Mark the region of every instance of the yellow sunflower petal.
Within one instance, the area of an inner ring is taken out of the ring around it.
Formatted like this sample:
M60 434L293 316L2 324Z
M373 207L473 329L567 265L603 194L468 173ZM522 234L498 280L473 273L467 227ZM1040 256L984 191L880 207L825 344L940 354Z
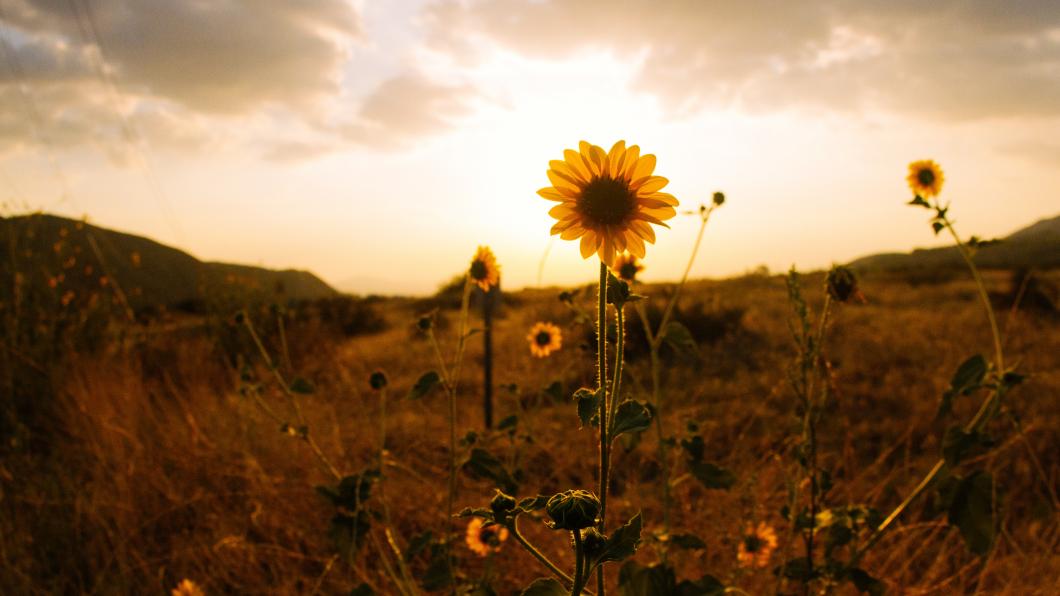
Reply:
M560 234L560 238L564 240L572 240L580 237L588 231L585 228L579 225L575 225L563 230Z
M552 187L546 187L537 191L537 194L546 199L554 201L567 201L572 199L572 198Z
M583 258L587 258L596 252L596 235L593 231L589 230L582 238L580 242L580 251Z
M623 170L620 177L628 180L632 179L634 169L639 160L640 150L639 145L632 145L627 149L623 166Z
M558 219L562 219L568 216L576 213L575 207L570 203L562 203L555 206L547 213L552 217Z
M636 166L633 170L631 177L632 180L637 180L651 175L656 165L656 157L652 154L642 156L637 162Z
M679 201L673 195L668 193L657 192L652 194L649 198L662 201L669 205L674 206L679 206Z
M649 243L654 243L656 239L655 233L651 226L644 222L635 220L630 222L630 228Z
M635 189L638 194L642 194L653 193L665 187L669 182L667 178L659 176L650 176L638 186L636 182L632 183L631 187Z
M612 178L618 178L624 163L625 153L626 153L624 140L620 140L614 144L608 154L608 160L609 164L608 173Z
M578 178L584 181L588 181L590 178L590 174L589 170L585 165L579 153L571 149L566 149L564 152L564 162L570 167L572 171L576 173Z
M562 190L566 189L574 193L579 193L579 184L573 179L550 168L547 173L549 179L557 189Z
M549 165L550 169L555 171L559 174L572 181L579 187L588 181L581 173L571 166L566 161L558 160L550 160Z
M627 243L629 252L638 258L644 258L646 253L646 248L643 239L633 231L628 236L628 241Z

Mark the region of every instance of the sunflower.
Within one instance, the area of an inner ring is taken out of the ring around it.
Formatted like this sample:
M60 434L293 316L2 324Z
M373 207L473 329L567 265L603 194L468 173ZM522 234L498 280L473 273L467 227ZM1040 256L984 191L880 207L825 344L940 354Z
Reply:
M634 254L624 253L617 257L614 266L614 270L618 277L628 282L635 281L637 274L644 269Z
M945 178L940 166L932 160L922 160L909 163L909 173L907 177L907 181L911 189L915 194L924 198L937 196L941 191Z
M485 525L483 519L475 517L469 522L466 533L466 542L470 550L483 557L487 556L492 552L499 552L501 548L501 543L508 538L508 529L496 524Z
M541 358L549 356L552 352L560 349L562 345L562 335L559 327L551 323L542 322L538 322L531 329L527 337L532 355Z
M471 262L468 273L473 283L477 284L486 293L493 287L498 285L500 277L500 272L495 257L489 247L485 246L479 246Z
M747 528L747 532L742 538L738 547L737 558L739 565L743 567L758 567L763 568L768 566L773 551L777 545L777 537L775 531L764 522L760 522L757 527L750 524Z
M550 161L547 174L553 186L537 191L543 198L561 203L548 211L557 221L550 231L566 240L581 238L580 248L583 258L588 258L595 252L605 264L612 267L617 252L628 251L641 259L646 255L644 242L655 243L655 233L650 224L668 227L663 221L675 217L678 200L671 194L659 192L669 182L666 178L652 175L656 164L656 157L650 154L641 156L639 147L634 145L627 148L624 141L618 141L607 153L600 147L581 140L578 151L564 150L564 159Z
M204 592L199 586L189 579L183 579L171 592L171 596L204 596Z

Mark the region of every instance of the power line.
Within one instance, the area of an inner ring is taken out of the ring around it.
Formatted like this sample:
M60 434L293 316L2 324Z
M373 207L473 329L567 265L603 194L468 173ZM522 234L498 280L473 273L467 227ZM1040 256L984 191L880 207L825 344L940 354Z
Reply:
M57 205L67 202L71 203L77 211L83 211L70 192L67 179L60 166L51 140L46 133L44 125L44 120L33 98L30 93L23 67L17 53L5 35L9 20L0 1L0 20L3 24L0 28L0 48L10 69L15 77L22 102L23 109L27 114L34 136L39 144L45 147L49 163L60 188L60 196Z
M74 14L83 43L94 45L97 51L93 54L93 65L97 75L106 89L118 120L123 138L130 151L135 154L147 185L161 209L164 218L180 244L184 244L184 235L178 223L167 195L159 182L155 168L148 152L143 149L143 145L147 145L146 138L126 115L122 107L122 95L106 64L104 48L96 19L89 2L82 0L68 0L71 11Z

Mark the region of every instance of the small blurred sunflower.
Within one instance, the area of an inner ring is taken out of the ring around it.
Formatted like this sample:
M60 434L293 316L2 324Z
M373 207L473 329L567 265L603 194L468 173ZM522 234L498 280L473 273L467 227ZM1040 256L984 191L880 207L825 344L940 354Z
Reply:
M199 586L189 579L183 579L171 592L171 596L204 596L204 591Z
M483 519L475 517L469 522L466 533L466 542L470 550L482 557L486 556L493 552L499 552L502 544L507 538L509 533L506 527L495 524L485 525Z
M613 267L616 254L627 251L641 258L645 256L645 242L654 243L655 233L650 224L668 227L664 222L676 215L675 207L680 203L673 195L659 191L669 183L666 178L652 175L656 164L655 155L641 155L637 145L626 148L624 141L618 141L608 153L598 146L581 140L578 151L565 149L563 160L549 161L548 176L553 185L537 192L543 198L561 203L548 211L557 221L550 231L565 240L581 238L580 248L583 258L588 258L595 252L605 264Z
M551 323L542 322L538 322L531 329L527 337L532 355L536 357L543 358L548 356L553 352L560 349L562 345L562 335L559 327Z
M768 566L773 551L777 545L777 537L775 531L766 522L760 522L757 527L750 524L747 528L747 532L742 538L738 547L737 558L738 564L743 567L756 567L763 568Z
M919 160L909 164L909 172L907 179L910 188L917 195L926 198L937 196L941 191L944 180L944 175L939 165L932 160Z
M500 278L500 272L494 255L488 246L479 246L471 262L468 273L473 283L477 284L484 292L488 292L491 288L498 285Z
M627 253L624 253L616 258L614 269L620 279L630 282L635 281L637 274L644 269L635 255Z

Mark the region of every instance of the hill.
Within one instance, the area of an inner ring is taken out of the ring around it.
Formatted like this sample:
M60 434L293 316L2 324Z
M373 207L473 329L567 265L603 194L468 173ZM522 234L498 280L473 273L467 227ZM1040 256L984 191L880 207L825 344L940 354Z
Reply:
M298 270L275 270L243 265L201 261L188 253L143 237L95 226L84 222L47 214L32 214L0 219L0 242L6 255L0 262L1 284L8 284L16 278L33 291L50 290L57 295L82 296L99 293L101 288L110 288L125 298L134 310L163 306L187 306L220 297L237 300L279 295L296 300L334 297L339 293L312 273Z
M1051 269L1060 267L1060 215L1041 221L1013 233L996 243L982 247L976 253L974 259L977 265L986 269ZM964 264L958 251L955 247L917 249L909 253L885 253L861 257L851 262L847 265L861 272L945 269L963 268Z

